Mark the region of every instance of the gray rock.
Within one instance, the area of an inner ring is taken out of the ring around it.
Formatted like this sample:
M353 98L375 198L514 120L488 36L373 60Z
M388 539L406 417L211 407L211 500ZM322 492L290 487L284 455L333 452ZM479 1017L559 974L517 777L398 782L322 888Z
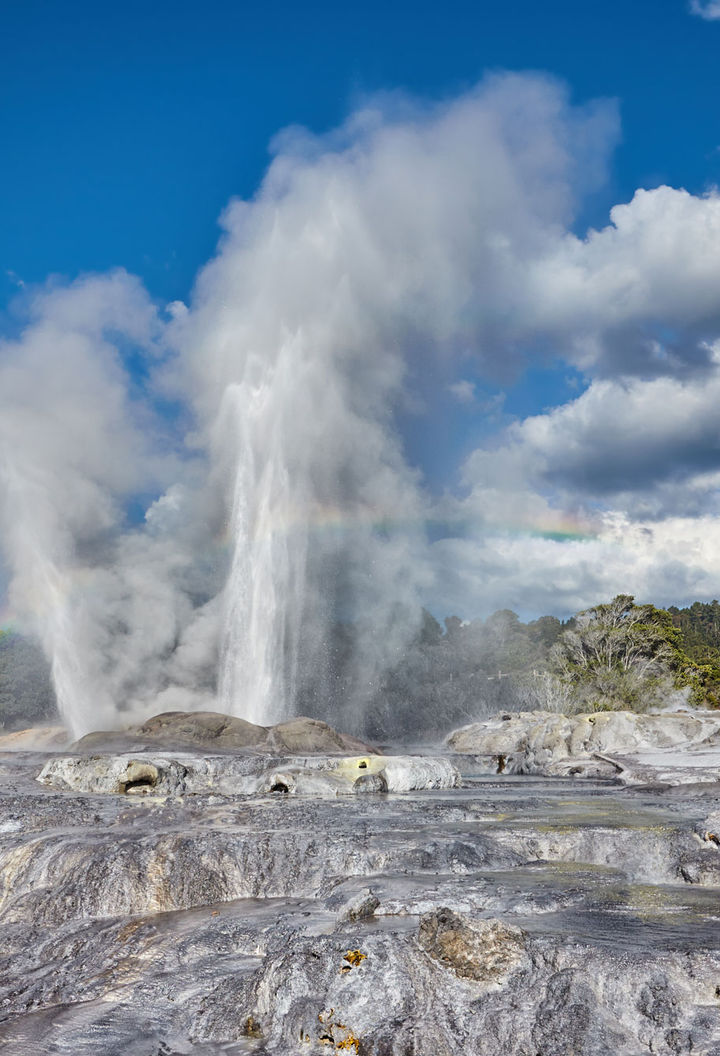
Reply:
M355 922L373 917L380 904L379 898L374 894L370 888L364 888L356 895L347 901L341 908L338 914L338 924Z
M529 966L522 931L515 927L510 927L497 920L474 920L458 915L445 906L421 916L419 931L419 944L429 955L454 971L458 976L497 986L504 985L515 972Z
M179 741L193 745L235 748L253 747L265 743L268 737L267 728L253 724L241 718L213 712L167 712L155 716L133 729L139 736L159 740Z
M442 757L304 754L271 757L254 749L180 752L156 745L154 751L47 756L5 752L0 758L0 1045L11 1052L66 1056L253 1053L271 1056L334 1051L359 1056L600 1056L720 1055L719 846L708 836L718 828L714 788L621 786L589 777L582 783L532 776L478 775L476 758L466 757L471 777L464 787L449 760ZM353 789L378 777L407 794L355 795Z
M270 749L279 753L309 753L307 752L354 754L373 754L374 750L358 739L339 732L320 720L304 717L300 717L275 725L269 729L268 744Z
M386 779L383 772L376 773L362 774L355 780L353 787L356 793L361 794L365 794L384 793L388 791L388 787Z
M532 748L546 751L554 758L571 755L590 755L594 753L630 753L639 749L658 749L709 744L720 730L720 714L713 712L671 712L659 714L639 714L625 711L601 712L571 716L540 711L504 714L462 728L449 735L448 744L454 751L511 755Z
M459 770L446 759L407 756L389 757L379 755L345 758L316 755L309 757L277 759L270 765L266 756L253 753L215 756L181 753L159 755L151 752L116 755L103 754L54 757L47 762L37 777L41 783L82 792L163 796L211 793L222 796L266 795L272 793L328 797L364 792L400 792L458 787L460 780Z
M315 719L300 717L269 727L259 726L237 717L214 712L166 712L120 731L98 731L85 735L72 745L73 750L86 751L117 751L136 750L157 745L173 749L199 747L211 750L254 750L282 755L302 753L373 754L375 750L358 739L337 731L325 723Z
M626 783L664 782L673 784L703 780L720 780L720 749L717 742L720 729L720 714L715 712L640 714L629 712L602 712L570 716L539 711L499 715L457 730L448 739L448 746L455 752L491 757L496 761L498 772L555 776L613 777Z

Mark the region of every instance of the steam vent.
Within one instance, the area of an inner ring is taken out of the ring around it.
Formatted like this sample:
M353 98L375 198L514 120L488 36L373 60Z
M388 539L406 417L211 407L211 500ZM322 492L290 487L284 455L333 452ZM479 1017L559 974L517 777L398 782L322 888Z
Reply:
M60 730L25 734L5 738L0 756L0 922L3 944L0 966L0 1042L10 1054L134 1055L352 1053L362 1056L515 1056L720 1054L720 815L717 811L720 717L713 713L581 716L513 712L459 730L436 753L385 754L318 721L304 718L265 728L216 713L175 712L118 733L96 733L62 747Z

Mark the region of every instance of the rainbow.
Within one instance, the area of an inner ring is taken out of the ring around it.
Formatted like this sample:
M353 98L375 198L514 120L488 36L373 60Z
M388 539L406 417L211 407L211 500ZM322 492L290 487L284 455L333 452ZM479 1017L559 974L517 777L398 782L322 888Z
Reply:
M302 529L314 535L345 535L357 529L369 529L383 534L425 530L434 538L443 538L458 534L481 535L487 538L512 536L543 539L558 543L595 541L600 533L592 528L587 518L564 514L544 517L534 524L524 520L481 523L461 516L404 518L395 516L391 512L367 507L342 508L327 506L316 506L310 510L288 510L285 514L261 520L256 528L255 539L266 538L271 535L289 535ZM216 544L225 549L233 544L232 525L227 522L223 531L216 539Z
M359 506L348 508L316 505L310 511L289 509L281 516L262 519L257 528L256 539L267 538L271 535L290 535L303 529L314 535L338 537L363 528L388 535L425 531L434 541L459 535L489 539L530 538L561 544L592 542L600 537L600 533L592 529L588 519L566 514L547 515L534 523L522 520L485 523L473 521L459 516L453 517L404 518L393 516L389 511ZM0 634L17 634L20 621L7 604L0 608ZM214 541L214 546L223 551L231 549L233 542L232 525L228 522ZM81 568L65 572L67 579L75 584L80 581L82 590L92 590L92 582Z

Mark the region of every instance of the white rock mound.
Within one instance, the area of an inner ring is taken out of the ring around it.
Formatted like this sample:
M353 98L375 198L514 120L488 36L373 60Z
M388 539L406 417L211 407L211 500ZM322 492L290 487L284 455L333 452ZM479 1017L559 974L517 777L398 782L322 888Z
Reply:
M713 781L720 775L720 712L673 712L654 714L638 714L626 711L593 713L571 716L539 711L500 714L457 730L448 737L448 746L456 752L496 757L498 772L554 775L617 776L627 781L658 779L658 771L662 769L662 779L672 781L698 779L698 768L704 769Z
M166 796L212 794L221 796L283 794L331 797L370 792L407 792L426 789L439 790L458 787L461 779L458 769L447 759L406 756L366 756L341 758L317 756L276 758L271 765L267 759L257 755L203 756L180 753L172 754L137 753L113 755L83 755L54 758L47 762L38 776L40 782L54 787L89 793Z

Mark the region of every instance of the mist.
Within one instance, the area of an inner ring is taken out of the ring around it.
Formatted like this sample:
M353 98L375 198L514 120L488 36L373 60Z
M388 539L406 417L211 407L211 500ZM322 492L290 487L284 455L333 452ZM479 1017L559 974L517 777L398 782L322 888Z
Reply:
M216 256L201 270L188 303L156 304L139 280L121 270L27 290L21 299L22 333L0 345L0 467L3 562L7 570L9 608L19 627L38 637L50 662L60 713L76 734L118 726L162 710L215 708L265 725L296 713L328 715L349 729L363 730L376 685L419 629L422 605L437 587L438 565L424 528L436 502L410 452L401 422L428 412L427 377L454 377L470 359L490 376L511 376L536 354L541 329L588 362L589 348L540 288L544 260L558 261L583 196L601 185L619 128L614 103L572 107L561 84L540 76L494 76L460 97L432 106L396 94L371 99L327 136L290 128L276 138L269 170L253 198L228 204Z

